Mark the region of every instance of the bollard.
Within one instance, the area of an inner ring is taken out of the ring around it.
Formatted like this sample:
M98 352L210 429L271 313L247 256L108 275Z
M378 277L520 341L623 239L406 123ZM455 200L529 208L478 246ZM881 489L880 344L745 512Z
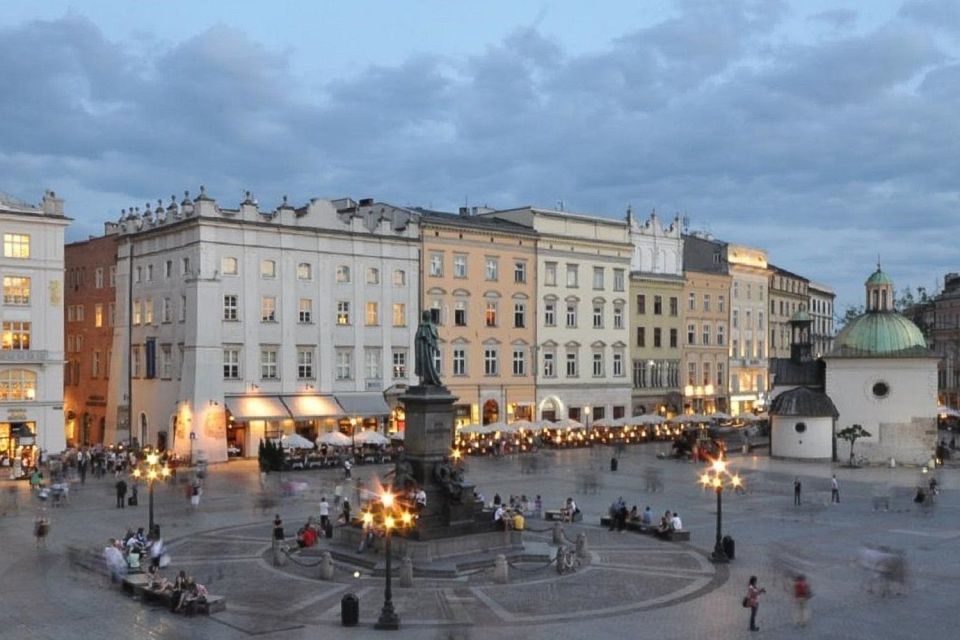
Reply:
M576 538L575 545L576 543L576 554L578 558L584 559L588 556L587 541L587 537L585 533L579 533Z
M495 559L494 578L497 583L505 584L509 582L508 566L506 558L504 554L498 554Z
M563 543L563 530L559 522L555 522L553 528L552 536L553 544L558 545Z
M399 578L400 586L409 588L413 586L413 566L412 559L408 554L402 558Z
M334 574L334 566L331 554L327 550L321 554L320 569L320 579L328 581L333 580Z

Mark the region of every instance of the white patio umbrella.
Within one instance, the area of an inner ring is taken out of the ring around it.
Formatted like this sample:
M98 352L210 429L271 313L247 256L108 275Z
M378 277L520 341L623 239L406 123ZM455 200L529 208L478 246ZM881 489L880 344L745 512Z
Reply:
M553 427L559 430L571 430L584 428L584 425L580 422L576 420L570 418L566 418L557 422Z
M484 426L485 430L485 433L490 433L490 434L498 432L504 433L513 431L506 423L502 422L494 422L496 423L491 423Z
M459 433L462 434L477 434L482 433L483 425L473 423L464 426L460 428Z
M315 445L313 442L297 433L292 434L281 436L281 446L285 449L313 449Z
M338 431L333 431L324 433L317 438L317 444L325 444L329 446L349 446L353 443L350 437Z
M511 429L515 431L524 430L535 430L535 424L529 421L525 420L517 420L509 424Z
M356 433L353 439L357 444L382 445L389 444L389 439L376 431L368 430L370 431L361 431Z
M942 417L960 417L960 412L956 409L944 405L940 405L937 409L937 413Z
M608 428L612 425L605 417L600 419L596 420L592 423L592 427Z
M732 419L730 415L726 413L718 411L716 411L711 414L708 417L715 420L719 420L724 421Z

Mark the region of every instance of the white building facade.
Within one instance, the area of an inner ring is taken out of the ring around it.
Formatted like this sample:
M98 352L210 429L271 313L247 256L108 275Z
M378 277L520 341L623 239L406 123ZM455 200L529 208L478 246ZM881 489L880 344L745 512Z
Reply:
M728 244L726 259L731 277L730 325L730 408L733 415L750 411L763 406L766 396L768 377L768 317L767 308L769 272L767 266L767 255L765 251L740 245Z
M222 208L201 190L200 197L121 219L117 274L117 318L110 379L123 382L132 368L132 429L127 432L125 392L111 394L108 416L116 416L106 441L131 439L168 448L180 454L216 461L225 459L228 442L246 455L255 455L259 439L297 432L311 437L325 431L381 427L391 412L382 393L390 387L403 388L413 382L413 345L419 300L417 216L406 210L368 201L314 199L299 209L284 203L273 211L262 211L250 196L236 209ZM126 310L132 298L130 324Z
M64 232L70 221L63 213L63 201L48 190L39 206L29 205L0 193L0 239L2 246L0 257L0 279L3 289L0 311L0 457L5 458L12 476L20 476L34 463L39 452L60 453L66 446L63 406L64 326L63 299L64 251Z
M614 419L628 415L631 390L627 297L629 289L629 273L633 252L625 222L528 207L485 214L526 226L538 232L536 289L538 314L537 322L536 419L573 419L585 423L600 419Z
M811 281L808 286L809 302L808 310L813 319L812 330L812 336L813 356L818 357L825 355L833 349L834 323L834 312L835 292L830 286Z

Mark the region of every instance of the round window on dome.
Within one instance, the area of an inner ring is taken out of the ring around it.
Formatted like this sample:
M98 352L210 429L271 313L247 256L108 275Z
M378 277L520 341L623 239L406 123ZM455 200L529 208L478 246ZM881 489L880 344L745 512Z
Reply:
M875 383L872 388L873 395L878 398L885 398L889 393L890 389L888 384L884 382L880 381Z
M795 431L800 434L804 433L806 430L806 424L803 422L799 422L795 424Z

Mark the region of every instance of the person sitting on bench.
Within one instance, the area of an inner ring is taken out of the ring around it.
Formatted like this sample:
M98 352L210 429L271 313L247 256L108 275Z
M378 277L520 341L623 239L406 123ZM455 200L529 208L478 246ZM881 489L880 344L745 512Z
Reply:
M562 522L573 522L576 514L579 513L579 509L574 501L572 497L568 497L565 504L561 509Z

